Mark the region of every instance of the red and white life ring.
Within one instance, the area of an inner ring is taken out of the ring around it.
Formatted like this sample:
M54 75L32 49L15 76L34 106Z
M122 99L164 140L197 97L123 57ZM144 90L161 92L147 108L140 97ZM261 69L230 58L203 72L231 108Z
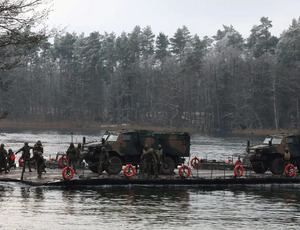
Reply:
M190 161L192 167L194 168L198 168L200 165L200 159L196 157L195 157L191 159L191 163Z
M239 159L235 161L235 166L238 165L242 164L242 161Z
M59 168L63 168L67 166L67 158L63 156L61 156L58 160L58 164Z
M73 178L74 174L74 169L73 171L72 167L65 167L62 172L62 175L65 180L71 180Z
M19 167L23 167L23 159L21 155L18 161L19 165Z
M128 178L134 177L132 176L135 174L135 170L134 166L130 164L131 165L126 165L123 171L125 176Z
M296 171L296 169L293 164L288 164L285 168L285 172L286 176L287 176L291 177L295 175Z
M180 167L179 170L179 176L180 174L181 178L185 178L189 177L189 176L191 172L190 166L189 168L187 165L184 165Z
M243 175L244 169L242 165L240 164L239 164L235 166L234 171L235 176L240 177Z

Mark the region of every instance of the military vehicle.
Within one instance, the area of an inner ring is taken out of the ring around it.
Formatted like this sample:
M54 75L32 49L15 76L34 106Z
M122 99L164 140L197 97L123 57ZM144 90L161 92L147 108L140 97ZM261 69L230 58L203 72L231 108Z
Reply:
M107 171L111 174L117 174L122 170L122 166L128 164L134 165L138 167L140 163L141 155L146 144L150 148L157 149L158 144L162 145L164 156L164 160L161 168L162 174L169 174L173 173L175 167L176 167L184 162L184 158L190 156L190 135L185 132L160 133L147 130L137 130L129 131L121 130L123 131L109 132L107 131L102 137L100 141L85 143L85 139L83 142L83 146L84 158L90 170L96 173L98 169L98 165L101 148L105 147L109 154L110 158L110 163Z
M277 134L279 135L271 135L266 137L262 143L258 145L250 146L249 141L248 142L246 152L247 152L246 157L250 162L254 171L257 173L265 173L268 169L275 175L280 175L284 173L284 169L287 162L284 161L284 152L286 148L289 150L291 158L289 162L296 166L300 169L300 135Z

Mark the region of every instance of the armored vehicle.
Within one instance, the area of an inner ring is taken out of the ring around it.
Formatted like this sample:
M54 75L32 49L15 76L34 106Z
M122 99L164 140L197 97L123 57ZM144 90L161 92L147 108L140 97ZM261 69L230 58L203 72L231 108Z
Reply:
M161 169L162 173L167 174L173 173L175 167L176 167L184 162L184 158L190 156L190 135L185 132L160 133L147 130L139 130L127 131L121 130L123 131L109 132L107 131L102 137L100 141L83 143L83 150L85 157L84 157L91 171L97 172L98 163L101 150L102 147L105 147L109 154L110 162L107 172L111 174L117 174L122 170L122 166L128 164L132 164L139 167L143 147L144 148L146 144L149 148L157 149L158 144L162 145L164 155L163 159L164 159Z
M273 135L267 136L263 142L258 145L250 146L249 141L247 147L247 156L252 166L253 170L257 173L265 173L268 169L275 175L279 175L283 174L285 166L288 163L284 161L284 153L285 149L288 149L290 153L290 159L289 163L291 163L296 166L300 169L300 135L277 134L279 135Z

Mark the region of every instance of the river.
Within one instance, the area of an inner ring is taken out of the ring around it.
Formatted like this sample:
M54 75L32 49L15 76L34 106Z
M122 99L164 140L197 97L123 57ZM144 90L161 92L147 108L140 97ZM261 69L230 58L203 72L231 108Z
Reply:
M83 229L199 229L273 229L299 229L300 223L300 185L283 185L231 186L217 187L205 186L193 187L175 186L165 187L137 186L133 187L125 186L113 186L81 187L70 189L65 189L53 187L32 187L10 182L0 182L0 204L1 208L0 217L0 229L62 229L66 230ZM38 140L42 141L46 157L54 156L57 152L66 150L70 141L81 142L84 135L89 140L99 139L102 133L74 133L66 132L6 131L0 133L1 143L5 144L6 149L11 148L15 151L22 147L26 140L31 146ZM236 157L245 150L247 140L256 143L263 140L263 137L223 135L218 136L194 134L191 138L191 156L210 159L225 160L230 157Z

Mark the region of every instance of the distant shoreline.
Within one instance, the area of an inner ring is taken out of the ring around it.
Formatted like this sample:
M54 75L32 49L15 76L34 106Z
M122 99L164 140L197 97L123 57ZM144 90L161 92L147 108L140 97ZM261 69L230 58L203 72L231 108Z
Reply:
M117 130L124 129L131 130L138 129L151 130L161 132L178 132L201 133L206 133L208 132L203 132L195 127L168 127L145 125L132 125L128 124L120 125L112 125L97 123L98 122L90 123L62 122L31 121L10 120L4 119L6 120L0 120L0 131L5 131L3 130L8 129L29 130L27 129L36 130L69 130L76 131L80 130L87 131L96 131ZM277 131L273 129L245 129L243 130L239 129L224 133L232 134L249 135L251 134L256 135L265 135L283 133L297 133L297 130L285 130L281 129Z

